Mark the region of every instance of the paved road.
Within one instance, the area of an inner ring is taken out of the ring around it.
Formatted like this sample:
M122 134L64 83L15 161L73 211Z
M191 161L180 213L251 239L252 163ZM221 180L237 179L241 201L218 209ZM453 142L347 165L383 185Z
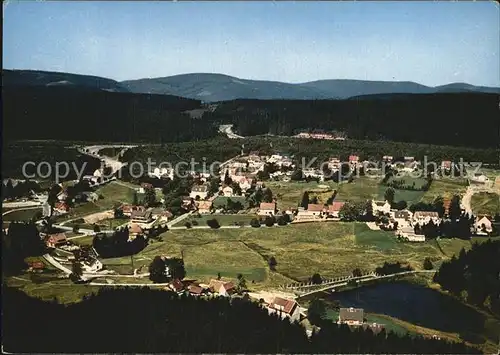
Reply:
M219 132L226 134L228 137L228 138L232 139L245 138L245 137L235 134L232 130L233 125L231 124L227 124L229 125L220 125L219 128Z
M7 208L13 208L24 209L28 209L28 207L38 207L38 208L42 207L42 203L40 202L31 201L27 201L25 202L6 202L2 203L2 207Z

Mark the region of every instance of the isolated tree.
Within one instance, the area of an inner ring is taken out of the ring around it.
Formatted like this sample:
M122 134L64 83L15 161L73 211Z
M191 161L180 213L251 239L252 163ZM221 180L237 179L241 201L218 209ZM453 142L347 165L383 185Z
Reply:
M191 228L192 226L190 222L185 222L185 224L184 224L187 229Z
M221 274L219 271L217 275L217 280L221 280Z
M449 216L452 221L456 221L460 216L461 215L460 198L458 195L454 195L451 200L449 208Z
M156 194L154 188L149 188L145 190L145 194L143 200L143 202L146 207L150 207L155 205L156 203Z
M81 278L83 274L83 270L80 261L75 260L72 264L72 270L71 268L72 273L70 275L70 279L74 282L75 282L81 281Z
M275 218L272 216L267 216L264 223L265 223L266 226L270 227L274 226L275 222Z
M208 222L206 222L209 227L213 229L217 229L220 228L220 225L216 218L208 220L206 221Z
M294 171L290 177L291 180L294 181L299 181L303 179L303 173L301 169L298 169Z
M395 195L395 190L391 187L390 187L385 191L384 196L385 200L387 200L391 205L394 201Z
M242 274L238 274L237 277L237 287L239 293L247 288L246 280L245 278Z
M179 258L166 258L164 262L165 266L167 270L166 274L168 280L178 279L181 280L186 276L186 272L184 263L183 259Z
M314 284L321 284L322 282L322 278L319 273L314 273L316 274L313 274L311 278L311 282Z
M359 268L355 268L352 272L352 276L354 277L358 277L362 276L362 272Z
M259 220L255 218L254 218L250 221L250 225L255 228L259 228L260 226L261 225Z
M307 315L307 317L311 324L318 326L321 326L323 321L326 317L327 313L326 314L327 308L325 302L321 299L316 298L314 299L313 299L308 308Z
M286 215L282 216L284 215L277 217L277 224L281 226L283 226L287 225L288 222L286 217L284 217L289 215Z
M272 271L275 271L276 270L277 262L275 257L273 256L271 256L269 260L269 266Z
M95 233L99 233L101 231L99 226L96 224L94 224L93 230Z
M432 270L434 268L432 262L429 257L426 257L424 260L423 264L423 268L426 270Z
M439 217L441 218L444 216L445 212L444 201L443 197L439 196L433 201L433 205L436 212L438 212Z
M267 203L269 203L273 202L273 194L270 188L265 188L263 192L263 201Z
M119 219L124 217L123 210L120 208L115 208L114 211L114 217L115 219Z
M72 233L76 233L74 234L78 233L80 227L78 226L80 225L75 224L73 227L72 231L74 232Z
M133 200L132 204L135 206L139 204L137 192L136 194L135 190L133 196Z
M229 175L229 171L226 171L224 179L224 183L225 185L230 186L232 183L233 182Z
M302 199L300 205L302 207L305 209L307 209L309 202L309 195L308 191L305 191L302 197Z
M164 261L161 256L155 256L155 257L149 266L149 271L150 275L149 276L150 280L154 282L155 283L162 283L167 281L168 280L167 275L166 266Z

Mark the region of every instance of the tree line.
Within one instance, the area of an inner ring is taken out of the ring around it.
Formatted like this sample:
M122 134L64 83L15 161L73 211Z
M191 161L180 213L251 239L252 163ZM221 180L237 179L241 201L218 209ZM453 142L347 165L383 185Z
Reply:
M440 284L443 289L448 291L454 295L471 304L478 306L491 312L498 317L500 317L500 241L495 241L489 240L482 243L474 243L469 251L462 249L456 258L454 254L449 261L444 261L434 277L434 281Z
M244 136L268 134L291 136L302 131L319 130L328 132L336 130L344 131L352 139L387 140L476 147L496 147L498 142L498 94L466 93L441 93L439 94L399 94L379 96L364 96L342 100L267 100L241 99L219 103L217 110L206 116L221 121L233 123L237 132ZM496 129L484 130L484 127L495 127Z
M442 340L419 337L399 336L391 332L382 331L375 336L371 330L361 328L350 330L348 326L325 322L309 339L302 325L283 320L276 314L271 315L257 303L241 298L230 298L219 297L206 299L178 295L168 291L135 288L121 289L102 289L78 303L64 306L55 301L47 302L32 298L20 291L4 286L3 291L4 312L3 317L3 348L10 352L82 352L201 353L398 353L440 353L444 354L481 353L478 349L467 346L463 343L453 343ZM34 314L44 321L44 326L30 326ZM57 328L57 338L53 336Z

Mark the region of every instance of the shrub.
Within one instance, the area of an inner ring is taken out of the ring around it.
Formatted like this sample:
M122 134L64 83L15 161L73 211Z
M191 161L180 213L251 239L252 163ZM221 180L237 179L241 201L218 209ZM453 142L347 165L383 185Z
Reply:
M266 217L265 221L265 225L269 227L270 227L274 226L275 222L275 218L270 216Z
M272 271L275 271L277 264L276 258L273 256L271 256L269 260L269 266Z
M220 228L220 225L216 218L208 220L206 221L208 222L206 222L209 227L215 229Z
M434 267L432 263L432 262L429 257L426 257L424 260L423 264L423 268L426 270L432 270Z
M316 274L313 274L311 278L311 282L314 284L320 284L322 283L322 279L319 273L314 273Z
M287 222L284 216L280 216L279 218L278 216L277 223L278 225L282 226L287 225Z
M251 220L250 225L255 228L259 228L260 226L261 225L259 220L255 218Z
M188 227L188 229L192 227L191 223L189 222L187 222L184 224L187 229Z
M193 226L198 226L199 225L198 221L194 220L191 222Z

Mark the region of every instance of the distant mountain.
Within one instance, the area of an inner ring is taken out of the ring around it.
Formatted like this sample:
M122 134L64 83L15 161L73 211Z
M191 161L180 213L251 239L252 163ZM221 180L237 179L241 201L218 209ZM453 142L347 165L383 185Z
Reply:
M221 74L193 73L160 78L132 80L121 82L129 91L139 93L167 94L202 100L208 102L225 101L239 98L260 99L327 99L333 97L313 87L308 87L296 84L292 84L273 81L262 81L241 79Z
M114 80L95 76L74 74L68 73L31 70L2 70L2 87L48 86L51 87L55 86L73 88L83 88L93 90L101 90L115 92L130 92L122 84Z
M500 88L481 87L460 83L456 83L435 87L431 87L412 82L373 81L336 79L332 80L321 80L297 84L284 83L273 81L248 80L220 74L193 73L160 78L155 78L132 80L121 82L130 92L143 93L167 94L202 100L207 102L226 101L239 99L343 99L356 96L380 94L427 94L441 92L471 92L500 93Z

